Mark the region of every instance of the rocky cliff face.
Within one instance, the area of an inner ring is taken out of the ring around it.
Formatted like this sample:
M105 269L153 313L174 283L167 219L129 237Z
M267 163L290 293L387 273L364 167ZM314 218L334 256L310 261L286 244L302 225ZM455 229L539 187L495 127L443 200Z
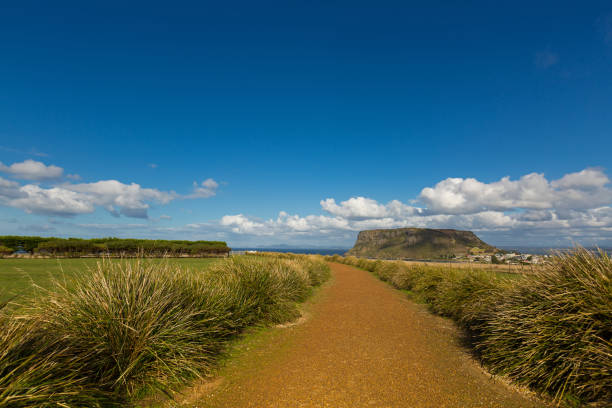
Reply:
M471 231L444 229L398 228L400 229L386 229L361 231L353 248L346 254L356 256L378 258L438 259L459 255L465 255L472 251L494 252L496 249L482 241Z

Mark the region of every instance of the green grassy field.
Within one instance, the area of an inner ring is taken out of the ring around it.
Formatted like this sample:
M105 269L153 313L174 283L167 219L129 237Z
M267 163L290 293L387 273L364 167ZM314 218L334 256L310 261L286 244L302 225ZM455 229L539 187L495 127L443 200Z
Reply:
M75 276L89 273L90 269L95 267L102 259L94 258L76 258L74 259L0 259L0 302L5 301L14 297L22 298L30 296L36 290L35 285L46 289L56 280L70 284L70 280ZM152 262L166 262L196 271L208 267L216 262L223 261L219 258L171 258L169 259L153 259Z

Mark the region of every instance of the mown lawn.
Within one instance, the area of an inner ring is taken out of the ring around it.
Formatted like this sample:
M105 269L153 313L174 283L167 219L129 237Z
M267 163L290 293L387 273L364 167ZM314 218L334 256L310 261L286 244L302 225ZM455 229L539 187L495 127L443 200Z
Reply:
M102 259L92 258L77 258L75 259L0 259L0 302L10 299L17 296L16 300L31 296L35 290L35 285L48 289L54 281L66 282L68 286L73 277L88 273ZM214 263L222 260L218 258L171 258L169 259L153 259L152 262L166 262L179 265L184 268L196 271L208 267ZM116 258L110 262L117 262Z

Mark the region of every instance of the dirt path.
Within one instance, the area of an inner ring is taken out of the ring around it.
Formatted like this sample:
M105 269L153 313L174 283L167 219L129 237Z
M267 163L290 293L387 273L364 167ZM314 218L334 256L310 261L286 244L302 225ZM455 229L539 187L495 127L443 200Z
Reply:
M366 272L340 264L332 264L334 282L323 290L318 301L312 305L309 319L302 324L287 328L273 330L266 339L253 346L227 376L201 392L192 407L335 407L505 407L536 407L541 405L495 381L485 374L460 345L458 332L449 321L433 316Z

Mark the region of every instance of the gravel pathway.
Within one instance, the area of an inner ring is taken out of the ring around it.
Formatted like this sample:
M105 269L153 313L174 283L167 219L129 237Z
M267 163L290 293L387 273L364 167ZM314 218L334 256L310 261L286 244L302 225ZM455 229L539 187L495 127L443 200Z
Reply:
M342 264L331 264L334 280L318 294L319 299L311 305L307 321L292 327L272 330L265 340L253 346L230 371L235 373L226 375L189 402L191 407L334 407L411 407L538 407L542 405L488 376L460 345L460 334L450 321L431 315L421 306L408 301L402 293L391 288L366 272Z

